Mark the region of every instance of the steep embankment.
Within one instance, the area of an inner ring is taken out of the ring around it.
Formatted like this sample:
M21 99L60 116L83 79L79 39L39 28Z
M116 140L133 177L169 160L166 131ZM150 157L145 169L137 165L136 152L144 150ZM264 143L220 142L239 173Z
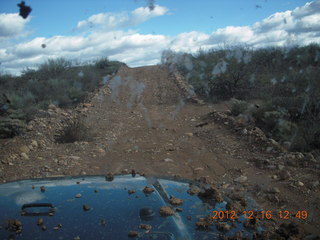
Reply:
M91 175L111 173L128 173L134 170L149 176L176 176L215 183L222 192L229 193L237 207L249 196L254 197L265 210L270 210L274 212L271 222L275 221L274 227L279 227L279 222L289 223L291 220L299 222L312 232L319 232L319 196L319 171L315 169L317 160L301 154L287 154L271 150L278 148L277 144L265 138L259 129L246 126L219 112L226 110L224 105L212 105L198 104L199 100L191 96L187 86L181 83L181 76L169 74L166 68L157 66L135 68L123 68L103 87L92 96L88 102L72 110L64 110L51 106L47 112L42 112L39 117L30 123L26 135L8 140L1 140L0 159L0 182L26 178L48 177L66 175ZM295 218L281 220L277 214L279 210L295 213L299 210L309 211L309 217L306 221ZM301 162L307 165L301 168Z

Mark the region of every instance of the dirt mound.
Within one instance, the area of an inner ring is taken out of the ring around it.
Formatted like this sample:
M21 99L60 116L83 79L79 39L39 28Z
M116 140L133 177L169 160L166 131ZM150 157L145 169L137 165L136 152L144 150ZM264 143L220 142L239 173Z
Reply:
M28 131L25 135L9 139L0 139L0 181L4 182L18 179L75 175L89 175L123 173L140 173L149 176L172 176L198 180L216 186L216 191L222 194L230 195L230 206L243 206L244 201L249 207L254 198L262 209L272 211L272 218L269 222L272 228L281 230L292 221L297 223L313 233L319 233L320 218L318 214L320 204L319 191L319 158L299 153L290 153L282 152L278 145L253 126L247 126L240 121L229 116L221 105L202 104L178 73L170 73L163 66L147 66L149 67L130 68L124 67L91 97L89 101L73 109L66 110L51 106L48 111L42 113L27 126ZM305 211L309 213L307 220L299 217L299 211ZM279 212L283 214L290 213L289 220L279 216Z

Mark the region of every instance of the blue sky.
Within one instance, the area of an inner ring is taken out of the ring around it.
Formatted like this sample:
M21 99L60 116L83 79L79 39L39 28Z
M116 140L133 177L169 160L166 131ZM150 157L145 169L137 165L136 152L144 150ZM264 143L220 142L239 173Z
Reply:
M131 66L151 65L159 62L162 51L169 48L176 51L195 52L200 48L207 49L216 47L224 43L231 44L247 44L254 47L263 47L272 45L281 46L291 44L307 44L311 42L320 42L320 0L313 1L295 0L154 0L155 8L151 11L146 0L32 0L26 1L26 5L30 5L33 10L26 21L17 15L18 9L17 4L21 1L5 0L0 0L0 53L1 71L15 73L26 67L33 67L49 58L63 57L85 61L105 56L125 62ZM46 44L46 49L41 48L42 43Z

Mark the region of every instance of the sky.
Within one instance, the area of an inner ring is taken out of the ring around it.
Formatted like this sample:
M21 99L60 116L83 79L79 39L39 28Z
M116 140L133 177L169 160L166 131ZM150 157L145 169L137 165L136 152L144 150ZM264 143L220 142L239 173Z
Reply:
M124 62L131 67L159 64L161 57L161 52L169 49L180 52L197 53L199 49L203 50L233 45L247 45L255 48L275 46L305 45L311 43L320 43L320 0L309 1L301 0L134 0L28 0L24 2L33 9L27 19L23 19L19 14L18 1L12 0L0 0L0 73L19 74L23 69L36 67L48 59L62 57L80 62L93 61L103 57Z

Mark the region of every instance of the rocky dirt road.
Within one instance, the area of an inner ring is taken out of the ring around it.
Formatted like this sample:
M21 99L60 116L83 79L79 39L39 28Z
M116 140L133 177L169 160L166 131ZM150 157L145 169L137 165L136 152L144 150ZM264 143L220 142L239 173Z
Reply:
M47 112L43 112L28 125L28 132L23 136L0 140L0 181L4 182L19 179L77 175L104 175L108 173L129 173L133 171L148 176L169 176L200 180L213 184L233 201L233 206L243 209L252 198L266 211L271 210L273 215L269 221L271 226L284 236L294 236L299 240L304 233L302 228L315 235L320 233L319 158L307 154L283 152L275 142L266 138L258 128L249 127L224 113L228 110L225 104L198 104L190 95L186 86L182 86L178 79L169 74L166 68L161 66L148 66L150 67L130 68L124 67L85 103L72 110L65 110L51 106ZM309 214L307 219L296 217L297 211L305 211ZM280 219L279 212L289 211L289 219ZM290 225L291 221L299 225Z

